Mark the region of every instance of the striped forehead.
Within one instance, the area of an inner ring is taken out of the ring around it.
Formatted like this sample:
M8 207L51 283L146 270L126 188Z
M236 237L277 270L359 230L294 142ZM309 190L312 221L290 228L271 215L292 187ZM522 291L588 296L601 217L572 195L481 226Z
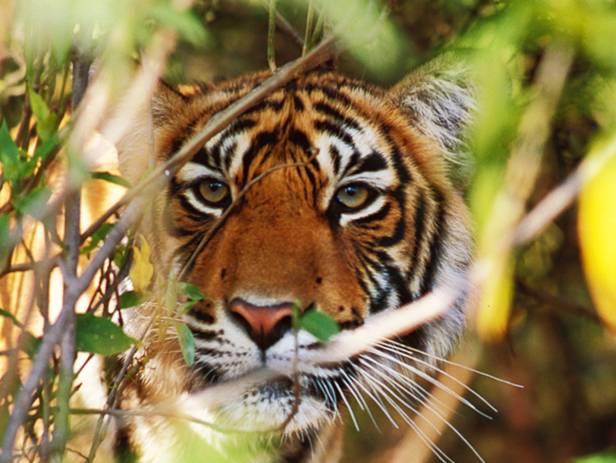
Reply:
M298 89L293 92L278 92L260 104L260 111L249 111L209 140L201 151L178 174L181 181L190 181L201 176L213 175L233 179L237 178L248 157L259 151L265 156L275 154L263 149L267 146L272 149L287 149L292 144L299 148L300 158L292 160L297 163L309 159L317 148L316 161L322 172L329 180L328 184L335 185L345 180L366 182L378 188L388 188L394 180L392 155L389 144L370 115L363 115L350 106L328 101L325 94ZM281 138L273 140L263 134L278 133ZM257 146L261 140L263 146Z

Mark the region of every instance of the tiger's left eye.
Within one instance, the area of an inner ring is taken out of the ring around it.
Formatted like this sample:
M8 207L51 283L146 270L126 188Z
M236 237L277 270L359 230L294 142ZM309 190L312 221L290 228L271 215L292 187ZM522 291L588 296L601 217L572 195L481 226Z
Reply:
M366 186L362 184L350 184L339 189L336 194L336 200L343 206L349 209L357 209L365 205L370 198L371 194L370 195L371 190Z
M213 205L221 205L229 200L230 195L229 186L222 181L215 179L206 179L199 184L199 192L204 200Z

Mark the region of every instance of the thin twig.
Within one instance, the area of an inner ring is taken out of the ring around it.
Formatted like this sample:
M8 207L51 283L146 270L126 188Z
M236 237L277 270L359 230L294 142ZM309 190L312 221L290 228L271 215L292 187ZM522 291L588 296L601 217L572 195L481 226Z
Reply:
M308 1L308 8L307 12L304 37L302 51L302 55L305 55L309 49L312 42L313 33L313 29L314 9L313 0Z
M298 75L321 64L329 59L334 51L335 38L331 36L325 39L305 56L293 61L278 69L278 71L249 93L212 117L204 127L181 147L169 160L158 166L148 175L138 183L91 225L86 230L82 235L82 239L87 238L120 209L153 183L159 184L161 178L167 179L172 177L184 164L190 160L205 143L244 112L261 101L274 91L287 83Z
M68 273L64 275L64 304L68 312L64 331L61 341L60 374L57 393L58 409L54 424L55 428L52 443L53 453L60 458L64 453L69 434L69 403L73 380L73 368L76 355L75 340L75 325L76 321L75 308L76 299L72 304L67 300L69 293L68 288L71 280L76 278L80 251L81 193L81 187L76 185L73 191L65 197L65 214L64 241L66 248L66 255L62 268ZM77 50L73 63L73 85L71 103L74 112L77 108L87 88L91 59ZM69 169L66 175L71 175ZM67 183L72 181L67 179Z
M136 200L128 208L109 233L103 245L90 262L79 278L69 280L62 309L55 322L44 335L28 376L15 400L11 416L7 425L2 446L3 451L0 457L0 463L9 463L12 459L15 439L19 428L25 420L29 408L34 398L34 394L43 375L47 368L48 362L55 348L65 331L67 323L71 316L73 307L77 300L87 288L98 269L113 252L115 248L127 231L134 218L141 210L141 204Z
M276 0L269 0L268 19L267 51L267 60L269 68L272 73L276 71L275 46L276 18Z

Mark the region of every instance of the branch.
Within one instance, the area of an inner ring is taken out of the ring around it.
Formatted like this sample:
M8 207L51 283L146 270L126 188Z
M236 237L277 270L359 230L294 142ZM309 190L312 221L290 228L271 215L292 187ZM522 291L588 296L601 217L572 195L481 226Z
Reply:
M180 148L169 160L157 167L136 185L111 207L82 234L82 239L87 238L121 208L142 192L147 187L153 184L160 187L161 179L171 178L184 164L190 160L205 143L243 113L261 101L274 91L283 86L298 75L321 64L329 59L333 53L335 40L332 35L324 40L308 54L289 63L282 67L274 74L245 96L232 104L224 110L214 115L202 129Z
M81 185L65 197L65 213L64 240L67 252L62 268L64 272L64 298L68 313L67 316L65 330L61 340L60 374L57 395L59 410L55 420L55 430L52 442L53 452L58 456L63 455L69 433L69 403L73 380L73 368L76 355L75 342L75 302L66 301L69 293L68 288L70 281L76 278L77 272L81 241L80 236L81 208ZM73 85L71 101L71 108L75 111L86 91L91 59L80 51L76 49L76 55L73 61ZM70 176L70 167L65 175ZM67 183L71 183L71 179L66 179Z
M15 400L11 416L7 425L2 446L3 451L0 457L0 463L11 463L15 439L19 428L24 421L34 398L34 394L41 379L47 368L48 362L55 348L66 329L67 324L73 312L74 304L89 285L96 272L113 252L115 248L125 234L135 216L140 212L141 204L136 200L128 208L108 235L103 245L93 258L80 277L68 281L63 306L57 319L43 337L37 356L33 362L31 370L27 378Z

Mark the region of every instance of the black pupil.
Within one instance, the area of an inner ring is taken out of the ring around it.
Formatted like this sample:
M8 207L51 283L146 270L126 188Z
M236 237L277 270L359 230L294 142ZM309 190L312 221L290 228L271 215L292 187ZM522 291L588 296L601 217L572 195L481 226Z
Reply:
M359 190L360 189L356 186L347 186L345 190L346 194L350 195L348 196L353 196L357 194Z
M217 191L223 187L222 183L218 182L211 182L209 185L209 187L212 192L216 192Z

